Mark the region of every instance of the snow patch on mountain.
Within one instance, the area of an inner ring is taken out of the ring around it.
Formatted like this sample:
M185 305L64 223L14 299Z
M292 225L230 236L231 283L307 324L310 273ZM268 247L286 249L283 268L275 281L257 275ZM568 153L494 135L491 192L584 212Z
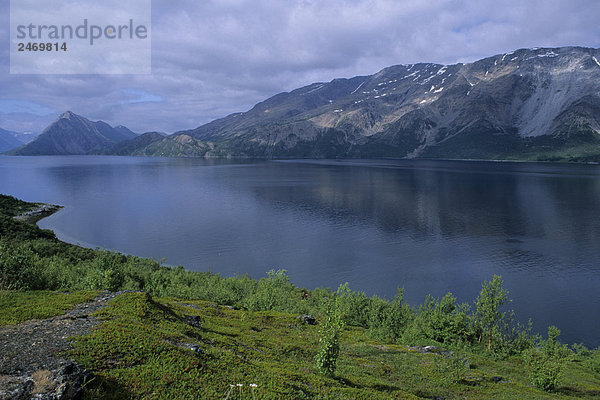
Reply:
M366 81L366 80L364 81L353 91L350 93L352 94L356 93L363 85Z

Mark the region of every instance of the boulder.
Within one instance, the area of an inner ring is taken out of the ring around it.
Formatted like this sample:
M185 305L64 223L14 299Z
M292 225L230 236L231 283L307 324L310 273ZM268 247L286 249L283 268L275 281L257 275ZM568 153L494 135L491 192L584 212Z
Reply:
M304 314L298 317L297 317L302 323L310 325L315 325L317 324L316 320L312 315L308 314Z

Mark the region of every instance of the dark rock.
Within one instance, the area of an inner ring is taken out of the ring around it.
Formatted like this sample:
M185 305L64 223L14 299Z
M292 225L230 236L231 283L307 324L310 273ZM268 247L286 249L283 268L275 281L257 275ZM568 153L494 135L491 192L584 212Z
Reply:
M502 377L500 376L495 376L490 379L493 383L494 382L498 383L502 381Z
M93 375L91 373L75 363L70 363L60 369L56 378L58 386L55 392L55 396L49 395L48 400L55 399L71 399L76 400L82 397L84 384L92 379Z
M34 398L40 400L77 400L81 398L83 393L83 387L85 383L92 379L92 374L77 364L73 363L69 363L55 370L40 369L30 374L19 376L3 376L0 392L0 399L9 399L13 400L30 399Z
M185 349L190 350L197 354L201 354L202 352L201 348L196 344L192 343L181 343L183 344L179 344L178 346Z
M408 347L409 350L418 351L416 352L423 353L430 353L439 355L444 356L448 356L452 354L452 352L439 347L428 345L429 346L417 347Z
M418 347L409 347L410 350L412 350L416 351L420 353L438 353L440 349L439 347L429 345L428 346Z
M199 316L186 316L185 321L187 324L195 328L200 329L201 329L202 326L201 321L201 317Z
M302 323L310 325L315 325L317 324L316 320L312 315L308 314L304 314L298 317L297 317Z
M29 399L34 387L34 383L31 379L17 385L17 387L7 394L6 399L15 399L13 400Z

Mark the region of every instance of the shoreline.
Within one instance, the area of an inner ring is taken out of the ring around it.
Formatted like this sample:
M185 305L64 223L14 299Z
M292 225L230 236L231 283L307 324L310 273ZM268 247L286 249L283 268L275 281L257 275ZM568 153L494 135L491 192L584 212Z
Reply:
M37 224L41 220L55 213L64 208L64 206L57 205L44 203L34 203L36 208L23 212L13 217L16 220L25 222L33 224Z
M428 161L452 161L475 162L506 163L527 163L583 165L600 165L600 161L571 161L566 159L552 160L516 159L454 158L400 157L376 157L372 158L366 157L309 157L255 157L233 156L211 156L207 157L189 156L158 156L136 155L98 154L57 154L23 155L11 155L3 153L0 157L26 158L31 157L105 157L138 158L179 159L221 160L228 161L318 161L368 160L407 161L419 160Z

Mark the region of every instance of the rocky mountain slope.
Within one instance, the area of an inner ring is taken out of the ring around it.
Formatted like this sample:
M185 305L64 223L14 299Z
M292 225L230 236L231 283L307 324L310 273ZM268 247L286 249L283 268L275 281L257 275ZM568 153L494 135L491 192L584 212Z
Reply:
M20 145L26 144L30 142L36 138L38 134L33 132L23 132L7 131L3 131L8 133L9 134L20 143Z
M372 75L314 84L269 98L246 112L233 114L191 130L179 132L135 152L151 155L178 156L287 157L419 157L448 158L600 160L600 49L566 47L527 49L497 55L467 64L444 65L424 63L392 66Z
M119 126L114 128L102 121L93 122L83 117L77 115L69 111L61 115L58 119L49 126L35 139L31 142L25 145L10 151L9 154L16 155L61 155L86 154L91 151L101 148L136 137L136 134L125 127Z
M125 127L113 128L101 121L93 122L69 112L65 113L32 142L10 153L24 155L53 154L98 154L199 157L320 158L366 158L373 157L600 161L600 49L565 47L523 49L482 59L473 63L448 65L422 63L388 67L375 74L314 84L274 96L256 105L249 111L230 115L194 129L178 132L166 137L154 132L138 137Z
M15 138L15 132L8 131L0 128L0 153L10 150L23 144L22 142Z
M128 155L141 156L148 155L143 152L150 145L155 142L162 140L167 134L156 132L148 132L133 138L90 152L90 154L119 155Z

